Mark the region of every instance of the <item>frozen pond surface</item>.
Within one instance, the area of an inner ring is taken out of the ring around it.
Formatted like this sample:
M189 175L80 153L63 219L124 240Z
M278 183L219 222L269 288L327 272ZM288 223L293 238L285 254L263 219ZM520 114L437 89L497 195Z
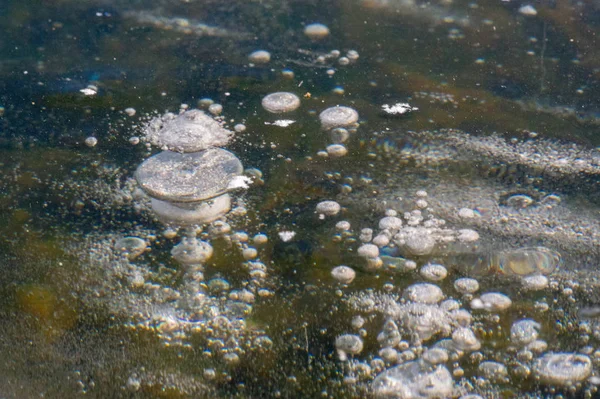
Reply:
M353 0L327 1L103 0L32 3L7 0L0 5L0 271L0 398L130 397L135 398L588 398L600 396L600 192L600 6L593 2Z

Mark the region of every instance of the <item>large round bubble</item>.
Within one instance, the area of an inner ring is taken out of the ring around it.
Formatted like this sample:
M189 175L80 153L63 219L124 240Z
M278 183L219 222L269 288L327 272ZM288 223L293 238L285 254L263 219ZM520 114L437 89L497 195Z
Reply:
M171 203L152 198L151 203L152 209L160 221L166 224L175 224L183 226L192 225L199 225L209 223L226 214L231 209L231 198L228 194L224 194L209 200L198 203Z
M168 114L160 118L153 119L148 125L145 132L148 141L162 149L181 152L196 152L212 147L224 146L229 142L234 133L224 128L216 121L202 111L194 109L178 115Z
M187 154L183 154L167 151L162 152L147 159L137 168L135 176L142 189L152 197L171 202L195 202L212 198L227 192L229 184L234 177L242 173L243 167L238 158L230 152L219 148L213 148L204 151Z

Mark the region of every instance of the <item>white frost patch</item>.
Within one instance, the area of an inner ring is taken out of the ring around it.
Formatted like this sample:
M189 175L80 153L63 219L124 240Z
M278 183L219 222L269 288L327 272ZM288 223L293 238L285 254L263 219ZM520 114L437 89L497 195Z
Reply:
M276 120L276 121L271 123L269 122L265 122L265 125L270 125L282 127L287 127L291 125L297 121L291 120Z
M233 178L228 185L227 189L230 190L239 189L239 188L243 189L247 189L251 186L248 186L253 182L251 178L242 175L238 175Z
M409 112L416 111L419 109L417 107L413 107L407 103L397 103L393 105L385 104L382 107L383 111L388 114L393 115L401 115Z
M278 234L280 238L283 242L287 242L293 239L296 234L296 232L292 231L280 231Z
M83 89L80 89L80 92L87 96L92 96L97 94L98 90L98 89L96 86L90 85Z

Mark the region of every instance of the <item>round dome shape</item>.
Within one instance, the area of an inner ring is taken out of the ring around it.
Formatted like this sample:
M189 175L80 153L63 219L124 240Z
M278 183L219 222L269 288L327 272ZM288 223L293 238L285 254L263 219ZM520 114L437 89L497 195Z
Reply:
M174 224L184 226L200 225L209 223L226 214L231 208L231 199L229 194L224 194L209 200L198 203L172 203L152 198L151 203L152 209L161 222L167 224Z
M329 28L325 25L320 23L311 23L313 24L306 25L304 29L304 34L312 40L319 40L324 38L328 36L330 32Z
M288 92L276 92L269 94L263 98L261 103L264 109L272 113L281 113L290 112L296 110L300 105L300 98L296 95L292 93Z
M148 158L137 168L135 175L137 182L148 195L154 198L171 202L196 202L213 198L227 192L230 181L243 172L243 167L239 159L231 152L218 148L212 148L204 151L186 154L165 151Z
M197 109L193 109L178 115L168 114L160 118L156 118L147 125L145 132L147 140L152 144L166 150L188 153L201 151L213 147L224 146L230 141L234 133L224 128L216 121L202 111Z
M352 108L343 106L334 106L326 109L320 113L319 118L323 129L327 130L332 128L341 127L348 127L353 126L357 123L359 115L357 111Z

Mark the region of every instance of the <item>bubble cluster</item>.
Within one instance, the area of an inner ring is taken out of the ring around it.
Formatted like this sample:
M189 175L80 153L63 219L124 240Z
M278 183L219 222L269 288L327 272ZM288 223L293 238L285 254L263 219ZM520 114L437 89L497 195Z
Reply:
M416 361L412 361L391 368L379 374L372 383L372 390L376 398L388 398L392 397L401 399L418 398L439 398L450 397L454 388L454 381L451 374L447 368L443 365L431 366L423 362Z

